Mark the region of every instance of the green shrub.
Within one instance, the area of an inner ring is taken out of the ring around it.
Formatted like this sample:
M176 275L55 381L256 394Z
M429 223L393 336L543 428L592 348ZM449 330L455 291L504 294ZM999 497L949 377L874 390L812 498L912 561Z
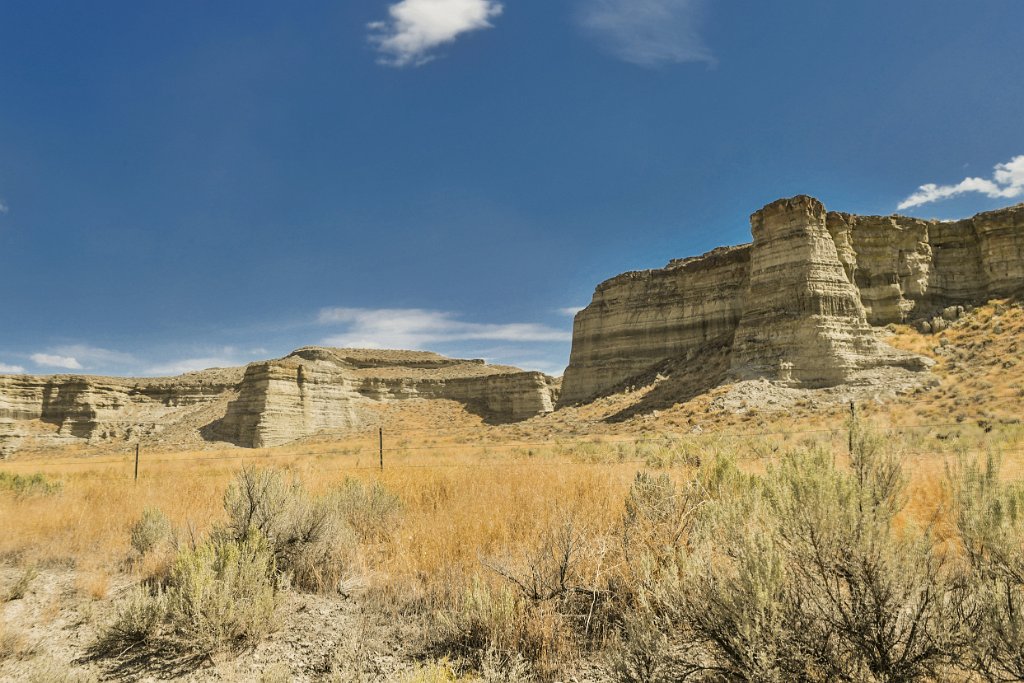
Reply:
M63 482L52 480L42 473L37 473L30 475L13 474L6 472L0 472L0 491L6 490L12 492L19 497L38 495L52 495L62 492Z
M675 491L667 478L638 475L626 501L625 530L648 540L633 543L632 572L639 577L610 665L619 681L666 681L692 677L744 681L804 680L895 681L945 680L962 659L967 636L960 576L939 551L931 532L895 520L905 504L906 481L897 458L881 437L852 425L854 449L849 469L837 467L831 454L813 449L786 454L762 476L742 475L727 458L705 462L692 483ZM676 541L670 554L665 551L666 529Z
M255 642L272 629L274 622L275 594L274 577L274 556L266 540L254 530L243 540L211 540L193 549L180 552L171 573L170 586L166 595L168 621L174 638L202 651L213 651L225 645L242 645Z
M162 511L157 508L146 507L143 512L141 518L132 525L130 532L130 541L132 547L139 556L144 555L164 543L170 541L173 535L173 530L170 521Z

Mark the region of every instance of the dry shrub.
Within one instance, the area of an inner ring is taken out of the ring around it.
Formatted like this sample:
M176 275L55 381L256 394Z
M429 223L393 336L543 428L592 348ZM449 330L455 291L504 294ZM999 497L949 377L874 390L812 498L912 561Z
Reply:
M20 659L31 654L31 649L24 635L19 631L13 629L4 622L0 620L0 663L12 659Z
M1 602L8 602L22 599L27 595L30 585L38 575L37 569L32 565L24 569L14 584L3 593Z
M166 588L157 587L154 592L138 587L120 604L113 622L107 627L97 648L105 654L121 654L137 645L171 649L175 651L211 652L226 647L238 647L256 642L273 628L275 603L273 556L266 541L255 531L242 540L212 539L193 549L182 550L177 557Z
M971 602L969 621L974 637L971 650L974 670L987 681L1024 680L1024 600L1024 486L1021 482L1003 483L1000 479L1001 459L990 454L983 468L976 463L961 463L950 475L957 515L956 520L957 534L970 568L969 583Z
M366 483L356 479L346 478L341 485L328 494L328 505L348 523L362 542L366 543L387 541L392 536L401 518L402 504L398 497L377 481Z
M885 448L882 440L854 425L854 449L849 470L837 467L831 455L819 450L790 452L761 476L743 475L726 460L705 466L684 494L669 494L668 481L637 478L626 509L649 512L628 514L626 520L647 519L646 525L631 523L648 540L631 566L643 568L622 634L622 640L611 656L612 671L623 681L668 681L691 677L719 680L786 680L909 681L946 679L964 651L963 599L958 575L940 553L930 531L894 523L905 503L905 481L897 457ZM673 511L669 500L690 501ZM667 547L664 538L681 540ZM675 527L657 520L674 520Z
M335 492L317 498L310 496L297 478L289 478L282 470L270 469L260 470L246 467L242 470L227 489L223 502L229 519L221 533L238 541L254 530L269 542L276 568L288 577L292 584L302 589L322 592L340 590L348 574L355 545L354 533L348 519L348 511L338 504L339 497L344 500L345 486ZM351 511L359 511L359 506L355 502L349 506Z

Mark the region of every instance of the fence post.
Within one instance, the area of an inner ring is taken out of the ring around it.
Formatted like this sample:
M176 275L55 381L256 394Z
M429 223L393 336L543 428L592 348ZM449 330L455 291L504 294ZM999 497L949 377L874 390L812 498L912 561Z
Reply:
M850 426L848 432L848 452L851 458L853 456L854 448L854 434L856 427L856 418L857 420L855 402L851 400L850 405Z
M383 453L383 430L381 426L379 429L379 446L380 468L382 472L384 468Z
M138 482L139 466L140 446L138 442L136 445L135 454L134 480Z

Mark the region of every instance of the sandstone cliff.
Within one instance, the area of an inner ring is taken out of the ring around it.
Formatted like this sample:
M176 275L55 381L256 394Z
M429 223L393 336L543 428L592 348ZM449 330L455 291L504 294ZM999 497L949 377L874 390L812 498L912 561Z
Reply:
M778 382L811 387L853 382L873 371L889 368L912 373L926 368L922 359L892 350L879 339L872 326L930 318L950 306L979 304L993 297L1010 295L1024 287L1024 204L954 222L927 221L899 216L888 217L827 213L819 201L803 196L772 203L752 216L753 244L718 249L700 257L670 262L664 269L622 274L598 286L591 304L575 317L571 359L563 380L562 403L580 402L621 387L661 366L698 362L709 353L728 353L729 374L736 379L763 377ZM721 380L721 373L708 371L703 381L710 387Z
M302 348L282 359L253 363L244 368L213 369L172 378L135 379L68 375L47 376L13 375L0 376L0 458L25 445L48 447L78 443L120 442L159 438L170 443L224 441L249 447L281 444L326 429L359 428L364 422L364 409L371 404L417 398L455 400L491 422L515 422L552 410L557 397L558 382L545 375L477 361L452 359L426 352L312 348Z
M229 405L225 417L211 429L214 434L239 445L255 447L275 445L326 429L343 429L360 424L359 407L370 401L397 401L417 398L454 400L492 421L501 422L517 421L551 411L557 398L557 383L539 372L524 372L515 368L487 365L480 361L455 360L427 352L385 352L311 347L300 349L283 359L251 364L246 370L239 397Z

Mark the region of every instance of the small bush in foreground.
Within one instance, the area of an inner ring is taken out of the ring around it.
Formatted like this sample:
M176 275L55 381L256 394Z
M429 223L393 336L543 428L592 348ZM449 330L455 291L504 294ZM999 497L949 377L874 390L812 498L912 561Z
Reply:
M905 504L906 482L897 458L878 437L853 425L853 451L849 468L838 467L830 454L812 449L789 453L760 477L740 474L726 459L705 463L693 483L677 492L667 479L639 475L627 501L626 522L636 585L618 645L611 654L611 667L621 681L720 680L751 681L847 681L888 683L947 679L965 654L964 597L961 577L940 551L931 531L896 521Z
M238 541L254 530L268 541L274 559L276 570L286 576L293 585L306 590L321 591L338 590L346 578L352 563L357 539L349 518L350 511L362 509L353 503L346 507L338 501L349 500L345 492L353 488L347 482L338 490L321 497L312 497L296 478L289 480L282 470L245 468L240 472L225 494L225 507L230 521L221 533Z
M972 571L969 584L972 600L969 621L974 637L972 643L973 669L987 681L1024 680L1024 579L1024 487L1019 483L1004 483L1000 481L1000 459L990 455L983 468L973 464L964 464L950 476L957 513L956 526L959 539Z
M182 550L175 561L166 589L159 587L152 591L137 587L119 606L115 618L105 631L97 648L107 654L121 654L137 646L166 647L177 650L204 652L255 643L273 628L275 603L273 557L265 540L254 531L245 540L212 539L193 549Z
M214 539L193 550L183 551L178 557L171 574L171 584L166 595L168 620L176 637L203 650L214 650L223 645L238 645L255 642L272 629L275 604L274 559L267 542L255 531L240 541Z

